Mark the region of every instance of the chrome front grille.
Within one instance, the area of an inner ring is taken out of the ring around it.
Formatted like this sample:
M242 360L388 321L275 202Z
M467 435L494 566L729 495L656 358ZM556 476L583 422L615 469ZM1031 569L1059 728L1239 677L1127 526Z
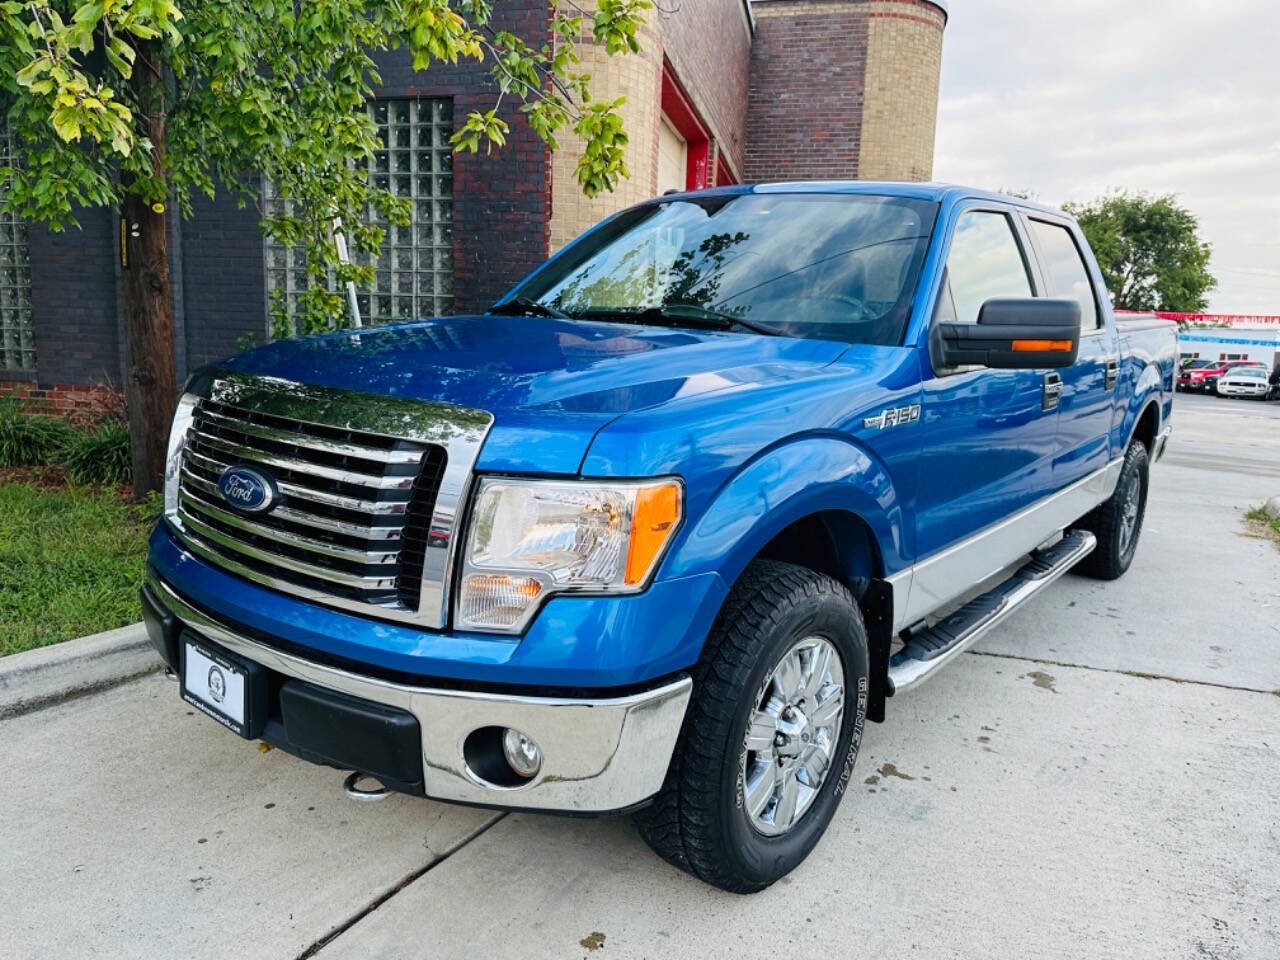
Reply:
M488 414L411 401L215 373L199 389L183 451L176 512L168 518L186 547L204 560L250 580L329 605L435 627L444 626L457 509L490 419ZM268 512L246 514L228 504L218 488L223 472L241 465L271 475L280 498Z

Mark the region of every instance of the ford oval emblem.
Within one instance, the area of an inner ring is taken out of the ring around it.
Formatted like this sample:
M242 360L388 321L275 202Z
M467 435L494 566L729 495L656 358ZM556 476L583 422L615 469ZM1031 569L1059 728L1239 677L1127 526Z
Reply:
M224 500L237 510L249 513L260 513L269 510L273 505L277 497L276 487L273 480L266 474L258 470L241 466L233 466L225 470L220 477L218 486Z

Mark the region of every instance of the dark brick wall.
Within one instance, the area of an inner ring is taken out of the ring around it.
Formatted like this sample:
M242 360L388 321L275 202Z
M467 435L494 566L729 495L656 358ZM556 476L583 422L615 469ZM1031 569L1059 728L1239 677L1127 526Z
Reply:
M527 127L513 98L507 98L501 113L512 128L506 147L491 154L461 155L454 159L454 210L455 312L483 310L549 253L550 164L546 147ZM38 387L66 389L69 385L122 383L122 368L116 278L117 225L111 210L92 210L81 215L82 230L55 234L33 224L29 232ZM219 190L215 199L195 195L193 217L181 224L174 281L178 370L189 370L235 352L240 335L252 332L261 343L267 331L264 250L255 206L239 208L231 191ZM379 96L453 97L456 124L472 109L490 109L499 97L486 64L469 63L414 72L406 53L392 52L378 57L384 81ZM506 0L495 14L494 25L539 44L549 33L547 0ZM14 374L8 379L27 382L27 376Z
M78 212L81 229L56 233L34 223L28 230L37 374L38 384L102 384L121 385L122 372L117 315L115 260L119 246L115 216L109 209L95 209Z
M800 0L771 0L756 3L756 34L751 54L745 174L749 181L796 179L850 179L857 178L869 25L866 0L849 0L841 5L804 3Z
M212 200L202 194L193 195L193 216L181 225L183 326L185 330L187 371L237 352L237 338L251 333L258 343L265 342L267 330L264 249L259 213L252 202L240 209L233 191L220 187Z
M482 311L549 254L550 160L546 145L530 131L513 97L506 97L500 113L511 129L505 147L492 153L462 154L454 156L454 277L455 313ZM489 73L491 63L466 63L414 73L408 55L395 52L378 57L383 82L379 96L453 96L455 127L460 125L469 111L492 109L499 95ZM493 25L539 44L549 33L549 9L546 0L508 0L495 6Z
M752 41L742 0L698 0L694 3L663 4L659 11L663 49L682 85L702 117L710 126L719 150L728 156L734 169L742 176L747 140L746 121Z

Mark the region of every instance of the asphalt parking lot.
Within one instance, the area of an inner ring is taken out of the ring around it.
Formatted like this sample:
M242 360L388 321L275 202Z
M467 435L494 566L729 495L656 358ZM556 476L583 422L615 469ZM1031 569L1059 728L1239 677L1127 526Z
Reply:
M341 795L339 774L239 741L179 702L175 686L158 675L0 723L6 774L0 782L0 945L7 958L267 958L736 957L771 955L906 957L1275 958L1280 945L1280 548L1247 532L1243 512L1280 492L1280 404L1179 396L1170 451L1155 471L1142 545L1129 575L1109 585L1069 575L919 691L890 704L887 724L869 726L851 791L822 844L801 868L765 893L743 898L710 889L652 857L626 820L588 821L477 811L401 797L363 805Z

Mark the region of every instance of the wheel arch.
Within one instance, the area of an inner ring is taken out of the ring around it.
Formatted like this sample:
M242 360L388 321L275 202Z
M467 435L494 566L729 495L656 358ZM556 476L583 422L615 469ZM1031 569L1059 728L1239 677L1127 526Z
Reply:
M871 453L839 436L808 436L765 452L744 467L722 487L691 524L663 571L664 576L682 576L715 569L731 590L754 559L774 559L826 573L849 588L859 605L868 634L871 676L867 719L882 720L893 617L893 594L885 574L906 567L904 508L886 467Z
M1122 456L1135 439L1143 443L1149 455L1153 454L1169 394L1164 389L1159 365L1154 362L1147 362L1141 365L1133 382L1133 391L1123 408L1123 415L1113 421L1113 443L1119 445L1115 455Z
M1135 440L1143 443L1149 456L1153 456L1160 425L1160 406L1158 398L1150 397L1145 403L1135 420L1127 441L1125 445L1125 450Z
M853 536L852 545L842 545L836 560L848 562L859 556L867 563L867 577L878 577L907 565L903 543L906 534L903 505L887 469L871 453L841 437L808 436L769 449L741 468L696 511L662 569L662 579L715 571L731 587L750 563L778 538L773 550L797 543L804 532L819 535L826 541L818 550L829 550L832 537Z
M893 591L884 577L883 559L871 527L858 513L841 509L828 509L802 516L777 534L757 553L757 558L787 562L825 574L846 586L858 604L867 633L870 681L866 716L870 721L881 722L885 719L885 702L888 696L888 670L894 618Z
M829 576L848 587L855 598L861 599L871 580L883 576L883 559L870 526L857 513L842 509L824 509L801 517L783 528L769 540L753 559L771 559L807 567Z

